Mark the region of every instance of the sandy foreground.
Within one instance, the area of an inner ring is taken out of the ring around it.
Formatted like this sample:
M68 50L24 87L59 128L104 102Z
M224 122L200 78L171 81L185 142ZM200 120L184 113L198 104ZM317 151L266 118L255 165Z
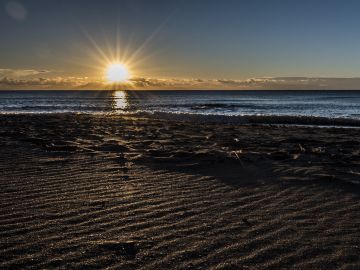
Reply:
M0 119L0 269L34 268L39 269L287 269L360 269L360 130L354 129L272 126L185 122L119 116L54 115L2 115Z

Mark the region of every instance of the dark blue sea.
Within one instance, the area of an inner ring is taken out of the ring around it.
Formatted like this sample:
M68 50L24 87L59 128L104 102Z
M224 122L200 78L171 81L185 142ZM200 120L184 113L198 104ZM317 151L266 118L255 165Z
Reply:
M148 113L185 114L192 114L223 116L271 116L308 117L335 118L360 120L360 91L0 91L0 113L5 114L61 113L112 114L123 114L143 112Z

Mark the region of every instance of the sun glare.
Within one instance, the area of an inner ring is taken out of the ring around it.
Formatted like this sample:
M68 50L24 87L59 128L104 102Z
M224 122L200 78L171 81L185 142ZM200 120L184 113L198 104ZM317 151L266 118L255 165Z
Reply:
M127 67L124 65L120 63L113 63L108 66L106 71L106 75L108 82L113 83L120 83L127 82L130 78L130 73Z

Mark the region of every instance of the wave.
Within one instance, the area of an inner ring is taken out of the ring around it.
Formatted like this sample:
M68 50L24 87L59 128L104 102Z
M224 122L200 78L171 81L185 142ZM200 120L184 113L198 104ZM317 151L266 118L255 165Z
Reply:
M80 104L74 105L57 105L47 104L45 105L37 105L33 106L29 105L14 105L0 106L0 110L3 111L18 111L22 110L31 112L44 111L50 113L53 111L67 111L67 110L79 112L84 111L98 111L109 110L113 109L109 106L101 106L95 105L97 106L81 105Z
M233 104L215 103L206 103L204 104L186 105L181 105L181 107L188 107L192 110L202 110L221 109L227 109L244 108L253 108L254 106L253 104L249 105L241 104Z

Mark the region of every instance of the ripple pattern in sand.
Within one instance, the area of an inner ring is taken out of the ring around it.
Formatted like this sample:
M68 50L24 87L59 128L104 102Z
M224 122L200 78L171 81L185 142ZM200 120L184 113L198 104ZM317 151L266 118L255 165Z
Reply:
M163 170L156 170L136 165L127 170L102 156L77 155L65 158L56 157L49 164L49 156L43 152L32 148L24 148L19 151L13 151L13 146L3 146L0 157L0 267L4 269L26 268L93 269L107 268L112 269L358 269L360 265L360 218L358 194L331 187L326 188L318 183L305 185L290 183L269 183L261 185L239 186L229 185L213 177Z

